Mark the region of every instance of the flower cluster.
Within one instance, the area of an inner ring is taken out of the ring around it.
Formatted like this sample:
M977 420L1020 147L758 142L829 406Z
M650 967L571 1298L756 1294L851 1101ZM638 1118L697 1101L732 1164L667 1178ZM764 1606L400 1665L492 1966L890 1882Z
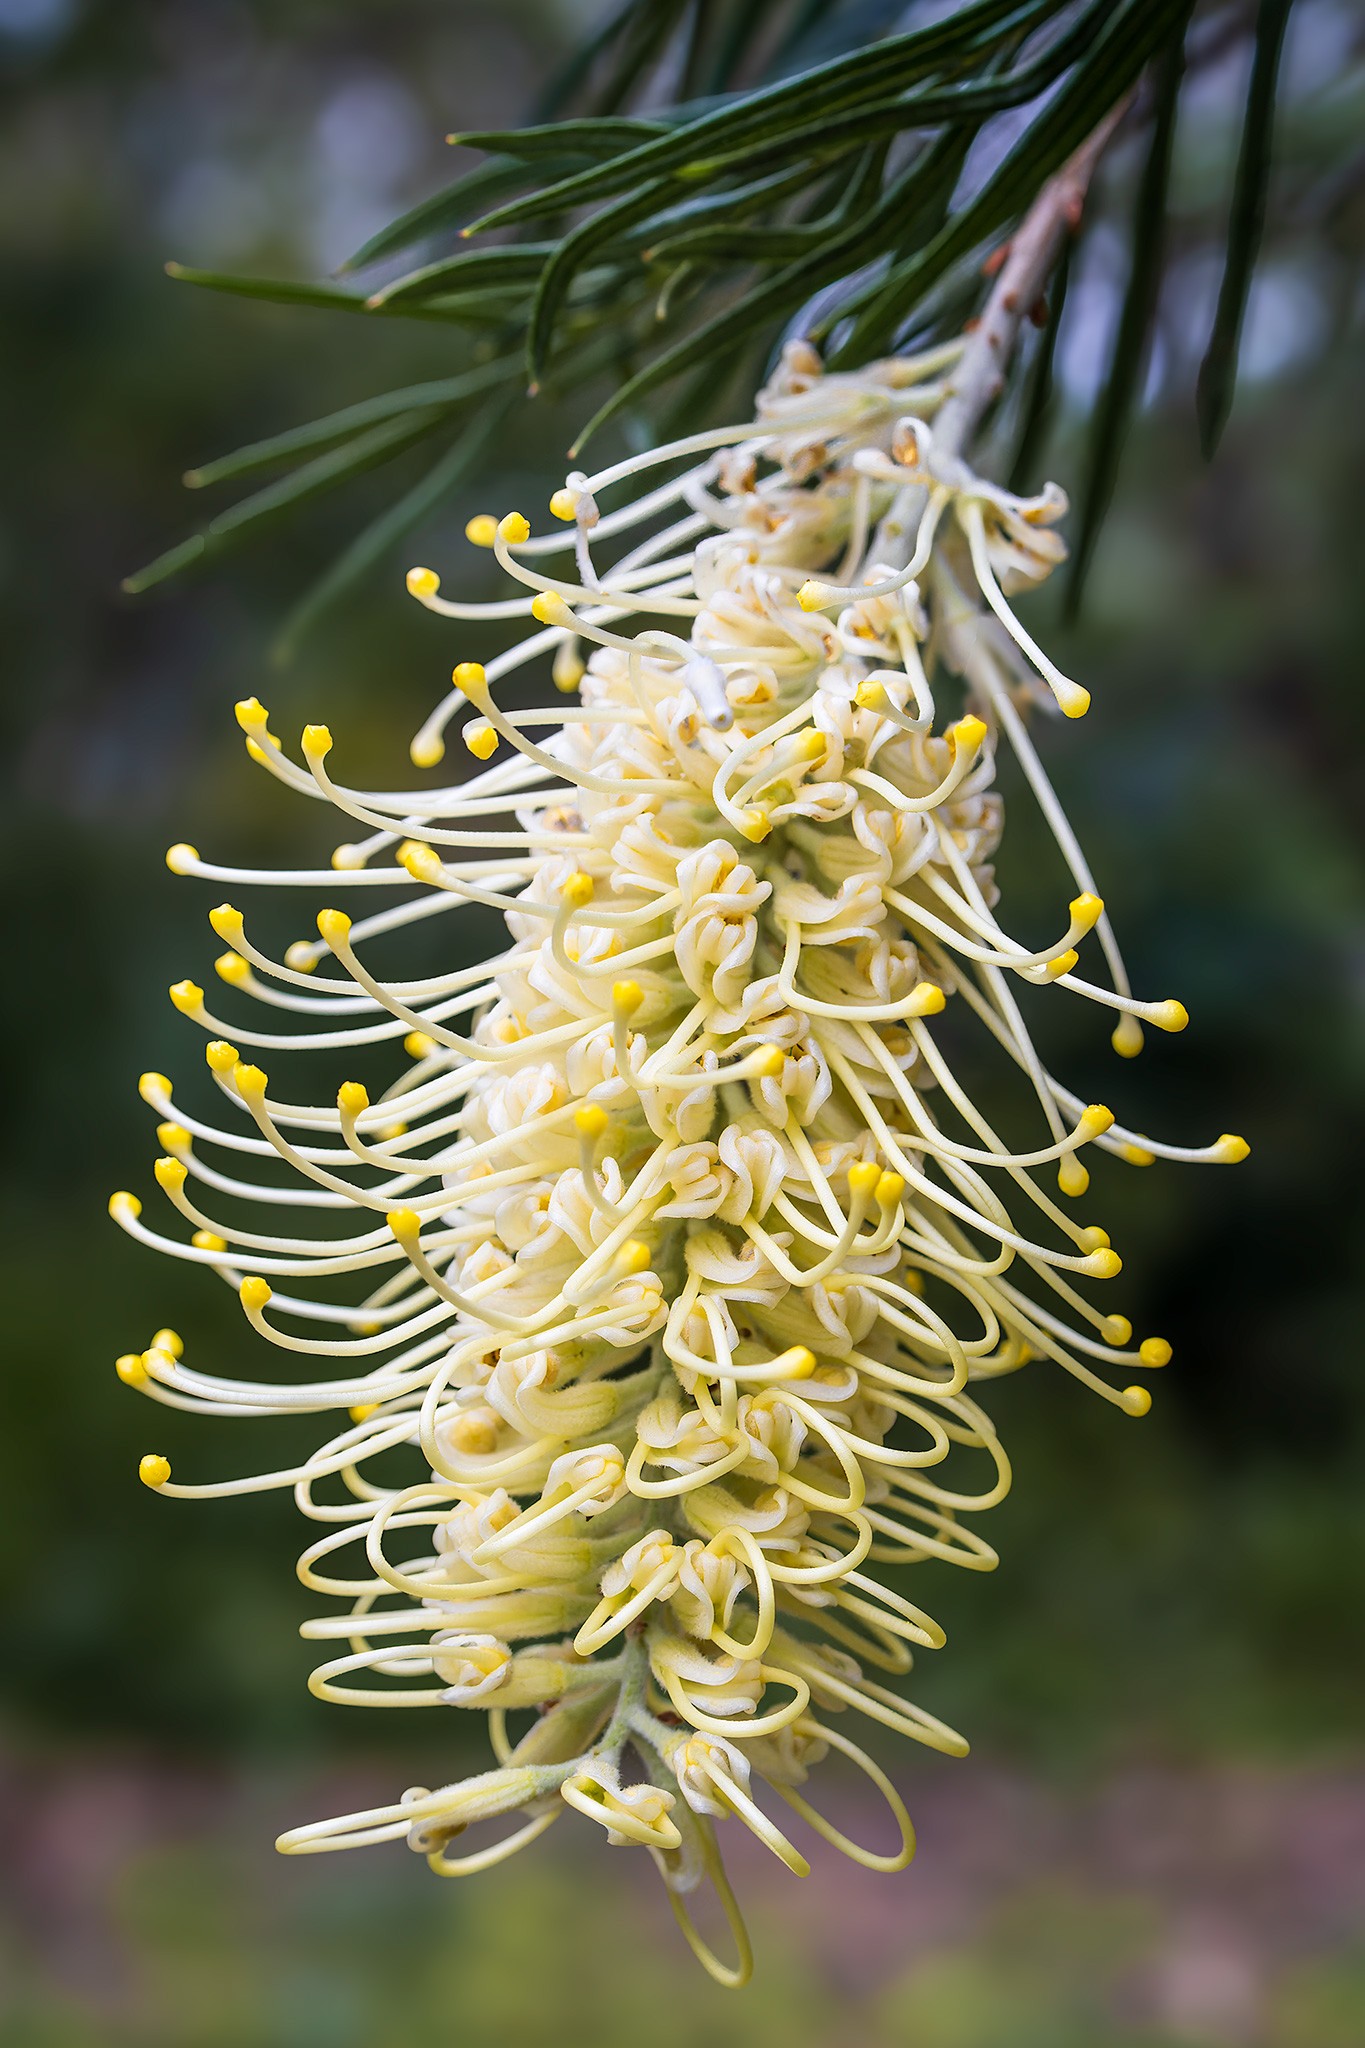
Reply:
M299 1561L303 1583L348 1605L303 1630L329 1647L311 1682L319 1697L374 1706L475 1707L487 1715L494 1769L282 1837L294 1853L405 1838L441 1875L486 1868L574 1809L654 1856L687 1937L723 1983L748 1974L748 1945L716 1851L715 1822L740 1819L794 1872L808 1865L772 1816L772 1797L861 1863L899 1869L914 1839L895 1786L836 1721L853 1713L952 1755L966 1742L891 1681L945 1639L898 1569L931 1560L982 1571L997 1561L973 1519L1007 1492L1009 1463L974 1388L1035 1358L1051 1359L1131 1416L1151 1405L1132 1369L1165 1365L1170 1349L1088 1298L1121 1264L1104 1231L1062 1206L1087 1190L1086 1147L1137 1163L1242 1157L1240 1139L1191 1150L1141 1137L1052 1078L1028 1034L1020 984L1066 989L1109 1010L1119 1053L1186 1022L1181 1005L1133 996L1099 895L1027 734L1031 702L1079 715L1088 698L1035 647L1008 603L1061 558L1059 491L1021 500L976 477L933 433L960 345L827 376L809 346L790 344L753 420L570 479L551 501L563 529L535 537L519 514L469 524L521 590L497 605L447 602L430 570L409 573L413 597L450 618L533 618L531 633L486 667L466 661L411 750L434 767L453 717L479 770L431 790L368 791L333 780L327 729L309 725L292 759L254 698L237 707L251 759L364 829L323 872L230 870L177 845L172 870L221 881L386 891L377 913L319 911L316 936L271 958L229 903L212 911L222 981L268 1013L230 1024L188 980L170 995L205 1030L224 1126L180 1112L162 1075L141 1079L164 1149L155 1177L187 1231L154 1232L126 1192L110 1208L131 1236L219 1274L260 1336L316 1376L270 1385L196 1371L173 1331L118 1361L121 1377L161 1404L201 1413L338 1415L333 1434L300 1466L213 1485L176 1484L159 1454L142 1460L148 1485L184 1498L287 1488L321 1532ZM997 918L995 750L1005 740L1049 823L1077 891L1051 944L1026 947ZM802 1789L830 1749L858 1763L890 1806L895 1836L884 1850L847 1840ZM949 1045L992 1039L1036 1103L1037 1143L1014 1151L982 1113ZM502 913L508 941L496 958L416 975L383 957L470 903ZM255 1060L298 1050L395 1059L411 1062L379 1092L350 1077L320 1106L293 1100ZM709 1875L735 1930L737 1961L721 1962L692 1926L686 1895ZM505 709L494 685L545 656L562 699L550 708ZM514 1813L513 1829L479 1850L451 1850L471 1824Z

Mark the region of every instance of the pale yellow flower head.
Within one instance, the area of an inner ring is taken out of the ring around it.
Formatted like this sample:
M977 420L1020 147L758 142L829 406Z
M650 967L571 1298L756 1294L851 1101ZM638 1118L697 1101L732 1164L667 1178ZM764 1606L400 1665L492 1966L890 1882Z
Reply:
M430 569L408 575L413 598L444 618L520 620L524 635L483 666L454 655L452 688L412 743L413 761L435 767L458 732L460 763L441 786L369 791L321 725L287 752L254 698L237 709L252 760L346 821L332 869L255 873L171 849L177 874L313 891L317 923L275 959L231 903L214 910L224 996L177 982L174 1005L205 1032L217 1117L182 1111L164 1075L142 1077L164 1151L155 1175L175 1218L164 1232L124 1193L110 1207L127 1233L217 1274L263 1342L287 1354L280 1382L203 1374L173 1331L117 1361L120 1378L153 1401L196 1412L330 1416L302 1464L216 1484L182 1483L154 1451L142 1479L172 1497L290 1488L319 1533L299 1562L304 1584L342 1605L304 1629L324 1647L312 1689L346 1703L484 1712L496 1767L476 1778L283 1836L291 1853L405 1839L445 1875L497 1862L575 1808L619 1846L650 1850L689 1940L724 1983L747 1974L748 1945L718 1857L717 1834L745 1825L794 1873L809 1868L795 1824L879 1869L907 1861L914 1834L893 1782L843 1729L855 1715L953 1756L967 1746L931 1709L942 1628L886 1567L996 1563L976 1519L1006 1494L1011 1469L979 1392L1030 1360L1052 1362L1131 1416L1150 1406L1140 1373L1171 1355L1098 1298L1122 1263L1101 1226L1074 1211L1093 1157L1235 1160L1241 1140L1183 1149L1137 1133L1051 1075L1031 1033L1050 1005L1079 996L1108 1018L1120 1053L1186 1021L1180 1004L1132 994L1101 898L1028 733L1029 705L1080 715L1089 697L1038 649L1008 602L1061 559L1059 492L1018 500L935 448L934 420L958 346L827 378L809 346L793 344L750 421L566 479L543 534L518 512L470 523L507 575L511 595L489 606L447 600ZM1042 945L1012 936L993 869L1004 821L994 773L1009 747L1059 847L1056 917ZM871 1845L847 1840L803 1789L831 1747L858 1764L886 1798L892 1828ZM735 1930L737 1961L717 1958L691 1926L686 1893L712 1881ZM1007 1142L977 1104L977 1077L992 1060L1014 1070L1022 1108ZM472 965L457 920L466 905L502 915L506 943ZM334 1092L302 1101L289 1055L334 1061ZM555 686L541 708L507 686L523 669ZM471 1845L465 1831L507 1814L511 1831Z

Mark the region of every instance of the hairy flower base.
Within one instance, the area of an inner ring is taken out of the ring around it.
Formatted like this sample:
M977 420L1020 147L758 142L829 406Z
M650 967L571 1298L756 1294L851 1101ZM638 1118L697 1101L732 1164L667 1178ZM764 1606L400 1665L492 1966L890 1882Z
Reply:
M444 1876L485 1868L536 1837L569 1806L655 1856L688 1939L723 1983L748 1975L748 1945L718 1858L713 1823L738 1818L797 1874L808 1868L763 1795L872 1868L899 1869L913 1853L909 1817L888 1777L832 1720L849 1711L952 1755L966 1742L892 1685L944 1632L885 1570L934 1560L983 1571L997 1559L970 1519L1006 1494L1009 1462L970 1386L1048 1357L1133 1416L1151 1403L1127 1375L1170 1356L1080 1289L1120 1270L1107 1236L1055 1200L1084 1194L1088 1145L1129 1160L1239 1158L1240 1139L1196 1150L1156 1144L1072 1095L1044 1069L1019 1008L1019 983L1072 990L1111 1010L1119 1053L1186 1022L1180 1004L1132 997L1102 903L1025 730L1031 698L1079 715L1089 701L1019 627L1005 593L1038 583L1062 556L1059 491L1022 501L975 477L931 432L958 347L832 376L798 343L747 423L568 480L551 505L569 529L534 538L518 514L470 523L525 594L493 606L446 602L431 571L410 572L412 594L449 617L533 617L537 628L486 668L467 662L411 751L433 766L453 715L482 771L440 789L371 793L332 780L326 728L304 728L301 764L287 756L254 698L237 707L253 761L365 829L324 872L251 873L171 849L174 871L222 880L386 890L385 907L354 921L333 907L277 962L227 903L212 912L222 981L275 1014L229 1024L188 981L171 998L211 1035L206 1059L230 1114L226 1129L174 1109L165 1077L142 1077L165 1150L155 1172L189 1239L153 1233L128 1193L110 1207L131 1235L217 1272L263 1338L327 1376L274 1386L194 1371L172 1331L118 1362L124 1380L169 1407L253 1415L341 1411L342 1425L303 1465L216 1485L178 1485L159 1454L142 1461L147 1484L183 1497L287 1488L324 1531L299 1560L304 1584L349 1604L303 1632L334 1647L310 1681L319 1697L364 1705L481 1708L498 1767L467 1781L283 1836L299 1853L405 1838ZM1006 739L1048 821L1077 891L1050 945L1025 947L996 918L994 750ZM468 902L500 910L510 943L477 967L408 975L380 950ZM847 1841L801 1789L831 1748L858 1763L887 1800L895 1830L886 1849ZM977 1109L956 1050L975 1028L1018 1068L1039 1120L1034 1140L1014 1150ZM292 1102L253 1056L373 1048L379 1085L343 1079L332 1105ZM543 655L573 706L506 712L492 684ZM695 1934L685 1896L704 1878L716 1885L738 1948L725 1964ZM598 501L656 466L668 480L610 511ZM518 1814L491 1846L462 1847L465 1829ZM1102 979L1079 965L1092 934Z

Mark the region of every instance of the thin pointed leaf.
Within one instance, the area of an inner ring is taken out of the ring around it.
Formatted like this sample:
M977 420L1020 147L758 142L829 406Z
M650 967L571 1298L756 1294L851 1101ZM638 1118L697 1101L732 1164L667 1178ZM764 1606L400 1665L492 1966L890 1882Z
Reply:
M1133 409L1139 394L1158 297L1165 235L1165 217L1183 61L1183 37L1172 42L1159 65L1155 111L1135 209L1130 272L1107 379L1094 418L1072 562L1066 586L1065 611L1070 619L1076 615L1099 535L1110 502Z
M1272 152L1277 77L1291 0L1261 0L1257 23L1255 49L1233 197L1226 262L1210 340L1197 378L1196 407L1201 447L1206 461L1213 458L1233 403L1242 326L1263 228Z
M354 272L438 234L459 227L494 200L519 190L538 176L544 178L554 159L544 160L533 170L525 160L503 158L481 165L437 192L380 230L340 266L341 275ZM581 167L583 154L567 150L554 169L557 176Z
M1071 0L979 0L977 5L936 24L837 59L746 97L735 107L722 107L599 168L564 180L527 199L497 210L473 224L473 232L511 225L546 203L586 205L665 173L685 175L687 166L711 151L762 137L809 115L830 116L902 89L934 69L988 30L1035 25L1060 12Z
M756 4L732 8L728 29L716 52L705 86L710 93L721 93L731 83L748 53L751 42L764 23L765 9Z
M251 444L205 464L187 474L195 488L205 487L320 449L401 414L438 407L452 407L519 374L521 357L509 355L460 375L390 391Z
M307 499L314 497L393 457L423 438L442 415L436 410L383 423L297 469L288 476L226 509L203 530L123 581L123 589L136 594L235 542L246 529Z
M1064 82L1043 111L1018 140L970 204L951 218L927 248L895 267L884 281L861 292L850 305L862 305L834 360L839 363L864 359L887 345L909 307L956 262L1016 218L1047 178L1059 170L1107 111L1118 102L1183 11L1187 0L1129 0L1117 7L1098 35L1093 56Z
M839 277L862 238L873 236L899 216L919 206L926 190L936 188L947 152L960 146L957 137L940 138L895 180L864 220L833 238L822 249L792 265L721 312L640 369L598 411L577 439L575 453L619 410L649 390L727 346L762 322L796 312L812 293Z
M302 305L364 314L368 310L365 296L334 285L255 278L209 271L172 261L164 265L166 275L174 280L218 292L287 305Z
M529 310L530 286L507 286L442 294L406 307L414 317L424 314L456 326L474 329L502 329L500 339L506 340L507 331L524 331Z
M161 555L141 569L123 578L120 587L127 595L138 595L191 566L206 553L206 543L203 535L194 535Z
M788 156L834 147L842 142L871 141L910 129L938 126L971 118L977 120L1038 98L1094 41L1098 25L1112 10L1113 0L1090 0L1067 29L1034 63L993 79L903 95L857 109L839 119L824 119L784 132L769 143L717 155L688 166L689 171L721 176L734 162L761 163L770 155Z
M742 261L760 264L794 260L822 247L832 235L863 219L875 203L886 156L885 145L856 152L860 158L837 201L817 218L787 226L765 223L748 226L724 222L692 228L654 242L646 253L649 260L702 260L716 263ZM824 197L837 193L837 177L829 179ZM801 171L802 183L808 183L804 164Z
M485 285L495 288L507 283L528 284L536 280L557 243L535 242L466 250L424 266L397 279L375 292L367 302L372 310L433 298L454 290Z
M587 38L554 76L542 94L538 107L540 117L547 121L567 102L587 79L598 59L628 24L636 8L637 0L625 0L593 36Z
M174 280L221 293L286 306L299 306L359 314L371 317L399 317L437 320L443 316L420 303L399 306L390 313L384 306L371 307L366 295L331 285L255 278L203 270L172 262L165 265L166 274Z
M534 389L543 373L556 316L576 272L585 264L588 257L621 230L637 223L653 211L664 186L658 181L589 217L562 240L542 270L532 308L527 340L527 370Z
M498 153L528 165L540 162L568 154L598 164L652 139L670 133L674 123L644 118L603 117L560 121L540 127L497 131L457 131L448 138L450 143Z
M635 10L627 25L625 45L605 85L594 96L595 107L604 115L611 115L624 104L634 86L641 81L659 57L663 47L686 11L688 0L645 0Z
M691 197L667 206L638 234L627 233L622 239L623 249L638 247L647 255L650 238L693 227L740 220L764 205L774 206L807 190L810 184L810 169L804 162L793 170L789 169L728 190Z
M510 409L508 404L484 408L425 476L363 529L298 604L283 626L276 648L277 659L288 662L304 638L393 546L432 512L482 456Z

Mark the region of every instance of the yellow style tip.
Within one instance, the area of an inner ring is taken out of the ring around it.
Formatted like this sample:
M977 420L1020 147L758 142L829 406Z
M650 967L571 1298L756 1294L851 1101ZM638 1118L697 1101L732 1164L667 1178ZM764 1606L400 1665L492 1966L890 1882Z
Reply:
M325 908L317 914L317 927L320 935L330 946L344 944L350 933L352 921L346 914L334 908Z
M1134 1385L1123 1390L1121 1401L1125 1412L1134 1417L1143 1417L1150 1411L1152 1404L1152 1396L1145 1387Z
M165 855L165 864L172 874L183 875L192 873L200 860L199 852L194 846L186 842L177 842L168 849Z
M115 1370L117 1375L124 1384L135 1387L145 1383L148 1375L142 1354L130 1353L119 1356L115 1362Z
M566 640L560 642L555 652L551 672L555 688L562 694L570 694L577 690L585 672L585 665L576 652L572 642Z
M151 1348L167 1353L176 1362L183 1356L184 1348L183 1340L177 1331L168 1327L157 1330L153 1338Z
M108 1202L108 1214L117 1221L135 1220L140 1216L142 1206L138 1197L126 1190L118 1190L110 1196Z
M881 1167L875 1162L858 1161L849 1166L847 1176L850 1191L856 1197L866 1198L872 1196L882 1173Z
M652 1254L647 1244L637 1239L629 1239L623 1245L617 1256L616 1264L618 1269L628 1275L633 1275L644 1271L650 1267Z
M476 515L470 518L465 527L466 538L475 546L487 549L493 546L498 534L498 522L494 516L486 513Z
M640 985L635 980L622 980L614 983L612 989L613 1008L628 1016L632 1014L643 1004L644 995Z
M593 899L595 892L595 886L592 877L580 870L568 877L562 887L561 894L564 902L575 909L586 907Z
M1088 1139L1108 1132L1115 1120L1114 1113L1104 1104L1091 1104L1084 1109L1079 1121Z
M378 1411L380 1403L364 1403L351 1406L348 1411L349 1417L352 1422L357 1424L362 1423Z
M214 967L219 978L230 985L241 986L249 980L251 975L250 963L241 955L232 950L216 957Z
M913 992L916 1006L912 1014L919 1017L925 1017L941 1013L946 1008L946 995L942 988L935 983L926 981L919 984Z
M460 662L452 671L452 685L472 696L487 692L487 677L483 664L476 662Z
M409 757L415 767L426 768L436 766L443 759L445 752L444 742L436 735L425 735L414 738L409 747Z
M948 736L956 751L966 753L975 752L987 737L988 728L984 721L972 714L967 714L948 729Z
M234 707L234 714L241 729L249 735L263 730L268 723L269 714L258 698L253 696L237 701Z
M240 1095L247 1100L264 1101L268 1083L266 1074L255 1064L239 1061L232 1070L232 1079Z
M478 759L488 761L497 750L499 739L497 732L487 721L477 720L464 727L463 738L467 750Z
M417 1239L420 1235L421 1221L416 1212L408 1207L399 1207L387 1213L386 1222L393 1236L401 1242Z
M1119 1314L1111 1314L1104 1318L1101 1326L1106 1342L1117 1347L1125 1346L1130 1342L1132 1335L1132 1326L1129 1319Z
M825 608L831 601L831 596L826 586L816 580L812 579L805 582L797 592L797 603L804 612L817 612Z
M575 623L575 617L570 607L559 593L552 591L540 591L533 597L530 607L532 616L541 624L549 626L560 626Z
M1084 891L1070 902L1069 908L1070 916L1076 925L1087 931L1093 928L1105 911L1103 900L1091 891Z
M244 1308L249 1311L259 1312L267 1306L272 1297L272 1289L263 1277L254 1275L244 1278L239 1287L239 1298Z
M877 712L881 711L887 703L887 694L884 687L880 682L865 680L857 685L854 694L854 700L859 709Z
M1239 1163L1248 1157L1251 1149L1248 1142L1241 1136L1224 1133L1217 1141L1213 1149L1214 1156L1222 1163Z
M498 522L496 530L497 536L508 546L519 546L530 538L530 528L528 523L520 513L514 511L508 513Z
M785 1054L780 1047L772 1046L763 1050L755 1059L754 1072L758 1078L775 1078L781 1074L785 1066Z
M140 1097L151 1106L158 1107L161 1099L169 1100L173 1092L171 1083L167 1077L157 1071L149 1070L140 1076L137 1084Z
M442 865L434 850L422 842L405 842L399 850L399 862L414 880L429 881Z
M204 995L202 988L189 979L183 979L170 987L169 991L170 999L180 1013L193 1018L202 1010Z
M301 737L301 745L306 757L310 760L321 760L332 750L333 738L329 728L323 724L310 724L304 726Z
M1109 1279L1115 1277L1122 1270L1122 1259L1111 1247L1101 1247L1088 1254L1084 1262L1084 1270L1092 1277L1099 1279Z
M202 1229L194 1232L190 1243L198 1250L222 1254L226 1249L226 1240L212 1231Z
M154 1174L159 1186L168 1194L179 1192L183 1187L187 1176L188 1170L184 1162L170 1156L158 1157L154 1164Z
M575 1127L581 1137L594 1144L605 1134L610 1121L607 1111L598 1103L589 1103L579 1108L574 1114Z
M230 945L236 945L242 936L244 925L243 914L226 901L208 912L208 920L216 935Z
M405 1052L416 1061L427 1058L437 1050L437 1041L424 1032L415 1030L407 1034L403 1042Z
M184 1127L172 1121L164 1121L157 1125L157 1139L165 1151L170 1152L189 1149L192 1145L192 1134Z
M549 501L549 508L553 516L562 521L569 522L575 520L577 507L577 494L566 488L555 490Z
M1187 1027L1189 1020L1188 1012L1183 1004L1173 998L1151 1006L1148 1014L1152 1023L1162 1030L1171 1033L1181 1032Z
M1134 1058L1142 1051L1144 1040L1141 1024L1130 1012L1121 1014L1111 1035L1111 1043L1116 1053L1125 1058Z
M440 578L437 573L424 566L415 566L408 569L405 579L406 588L410 595L419 600L429 598L436 595L440 588Z
M904 1177L897 1172L886 1171L881 1174L874 1190L875 1198L879 1206L888 1209L895 1207L903 1195L906 1184Z
M1087 1192L1090 1182L1089 1169L1073 1154L1063 1157L1058 1164L1058 1185L1061 1192L1071 1198L1078 1198Z
M205 1049L206 1062L215 1074L226 1077L239 1063L239 1055L236 1048L221 1040L214 1040L209 1042Z
M315 972L317 961L312 943L307 941L294 941L289 944L284 953L284 964L293 972L309 974Z
M1058 678L1052 686L1058 702L1065 716L1074 719L1084 716L1090 707L1091 699L1090 693L1082 686L1063 678Z
M368 1092L362 1083L351 1081L341 1084L337 1094L337 1107L344 1116L355 1118L371 1105Z
M1139 1356L1143 1364L1153 1368L1160 1368L1168 1365L1173 1355L1171 1345L1165 1340L1159 1337L1146 1337L1139 1345Z
M169 1481L171 1474L171 1467L168 1459L159 1454L147 1454L140 1459L138 1470L138 1476L143 1484L153 1490L159 1490Z

